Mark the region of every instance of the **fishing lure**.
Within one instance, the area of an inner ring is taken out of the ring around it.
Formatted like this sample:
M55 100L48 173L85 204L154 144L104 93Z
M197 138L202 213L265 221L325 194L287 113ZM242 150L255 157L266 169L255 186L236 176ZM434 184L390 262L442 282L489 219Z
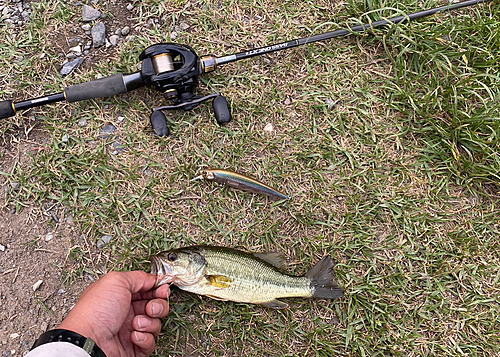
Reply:
M203 178L208 181L212 181L223 184L246 191L263 195L265 195L282 199L289 199L290 197L263 183L255 179L232 171L221 169L205 169L200 172L200 175L191 180L192 181Z

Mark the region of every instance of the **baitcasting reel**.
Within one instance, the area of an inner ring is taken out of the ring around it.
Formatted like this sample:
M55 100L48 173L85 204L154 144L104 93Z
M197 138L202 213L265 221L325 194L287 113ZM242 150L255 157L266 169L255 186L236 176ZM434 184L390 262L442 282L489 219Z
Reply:
M154 108L150 118L153 129L158 136L170 135L165 116L161 111L166 110L182 109L186 111L193 109L206 100L214 98L212 103L217 123L221 125L227 123L231 120L231 116L226 99L219 94L213 94L206 96L198 96L193 93L198 83L198 76L216 69L216 59L212 56L199 57L192 48L186 45L180 45L169 43L162 43L153 45L145 49L138 58L143 62L140 74L145 85L153 87L164 94L165 99L173 101L173 105Z
M219 65L324 40L370 30L377 27L409 21L439 13L488 2L493 0L468 0L456 3L368 23L289 41L221 57L209 56L199 57L190 46L170 43L155 44L145 49L141 54L139 58L142 62L141 70L131 74L119 74L84 83L66 87L63 92L15 103L10 100L0 101L0 119L14 116L17 111L65 100L71 102L111 96L123 93L145 86L152 86L164 94L165 98L173 101L172 105L154 108L150 118L151 123L156 134L160 136L169 135L166 119L162 111L177 109L190 110L209 99L213 99L213 107L216 119L219 124L227 123L232 120L226 99L219 94L200 96L195 95L195 89L198 83L198 76L215 70Z

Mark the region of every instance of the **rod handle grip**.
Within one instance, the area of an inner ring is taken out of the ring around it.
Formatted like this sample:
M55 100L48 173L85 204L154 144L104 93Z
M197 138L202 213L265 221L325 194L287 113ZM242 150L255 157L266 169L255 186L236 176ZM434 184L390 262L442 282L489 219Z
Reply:
M13 103L11 100L3 100L5 101L0 101L0 119L2 119L14 116L16 114Z
M123 74L115 74L115 75L67 87L64 89L65 97L68 102L75 102L97 98L108 97L127 92L127 88L125 83Z

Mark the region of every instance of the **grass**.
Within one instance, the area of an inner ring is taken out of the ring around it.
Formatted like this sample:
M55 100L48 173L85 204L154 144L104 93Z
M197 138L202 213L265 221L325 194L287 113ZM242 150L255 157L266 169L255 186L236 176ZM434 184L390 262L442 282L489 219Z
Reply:
M1 173L10 182L20 182L20 190L11 190L4 203L21 211L24 206L61 203L71 210L87 240L94 243L105 233L114 237L104 251L107 269L149 269L147 257L161 250L192 244L219 244L254 251L278 250L286 253L292 274L303 274L326 253L337 260L337 277L347 296L337 301L289 300L290 310L274 311L251 305L219 302L177 291L171 296L171 314L164 320L157 355L242 356L436 356L492 356L499 353L499 177L499 37L498 4L492 3L412 22L223 66L215 73L201 78L199 93L223 92L230 102L234 120L227 128L215 126L211 107L206 104L188 113L168 113L172 135L162 139L153 137L148 122L149 109L162 103L160 94L144 89L117 97L74 104L56 104L34 110L0 123L4 140L15 132L10 123L33 130L19 139L44 149L30 152L31 157ZM119 49L110 49L93 64L63 79L57 73L61 60L46 27L65 29L79 18L72 5L46 0L32 4L35 9L27 32L13 34L1 27L0 66L12 79L3 81L1 93L4 98L34 96L102 75L135 70L140 52L150 44L169 40L172 27L184 19L192 27L178 34L176 42L189 44L199 52L221 55L308 35L315 29L321 32L361 21L397 15L388 1L332 3L328 1L241 1L221 4L212 1L138 2L132 21L142 28L133 41L124 42ZM249 173L293 196L289 202L273 203L259 196L191 180L202 166L214 166ZM73 264L65 268L69 281L88 269L84 256L94 249L76 246L72 252ZM423 9L419 2L398 3L397 10L409 13ZM119 128L109 139L99 138L99 130L110 122ZM276 130L269 135L262 129L271 122ZM89 120L86 128L76 125L81 118ZM425 9L439 5L434 1L425 1ZM124 149L114 155L117 140Z

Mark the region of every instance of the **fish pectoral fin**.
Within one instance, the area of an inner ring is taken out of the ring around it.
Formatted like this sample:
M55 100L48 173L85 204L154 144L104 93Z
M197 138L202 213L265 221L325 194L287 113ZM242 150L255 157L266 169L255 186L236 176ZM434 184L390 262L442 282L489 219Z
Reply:
M286 258L284 254L280 252L266 252L262 253L254 253L253 255L258 258L270 264L279 269L284 270L287 268L287 263Z
M230 283L233 281L231 279L225 276L221 275L207 275L206 277L207 279L213 287L220 288L226 288L230 287Z
M229 300L225 299L212 295L207 294L206 296L211 298L215 300L222 301L227 301Z
M276 299L271 301L262 303L260 304L262 305L269 308L274 309L285 309L289 307L289 305Z

